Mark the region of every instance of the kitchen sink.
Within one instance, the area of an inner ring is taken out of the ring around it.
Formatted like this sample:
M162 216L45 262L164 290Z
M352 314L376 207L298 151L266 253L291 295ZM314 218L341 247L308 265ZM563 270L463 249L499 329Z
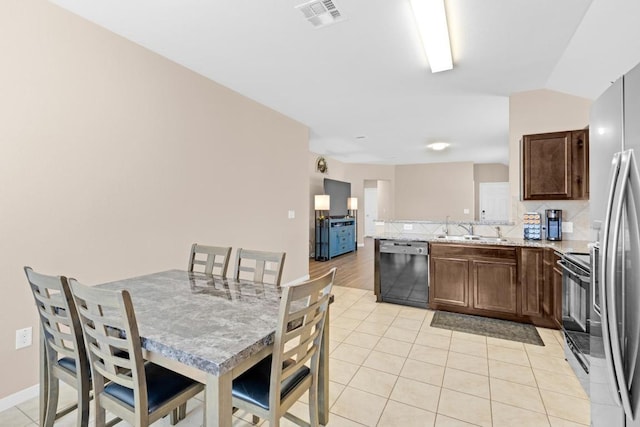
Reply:
M464 241L475 240L479 240L483 239L479 236L471 235L452 235L454 236L446 235L437 235L436 238L448 241Z
M447 241L475 241L491 243L494 242L508 242L508 239L500 237L486 237L474 235L435 235L436 239Z

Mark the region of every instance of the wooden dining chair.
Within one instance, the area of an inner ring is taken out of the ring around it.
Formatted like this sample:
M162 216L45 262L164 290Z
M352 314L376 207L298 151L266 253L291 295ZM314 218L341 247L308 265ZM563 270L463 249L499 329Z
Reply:
M336 268L332 269L322 276L304 283L283 288L278 321L272 355L264 359L234 380L232 387L232 397L233 405L254 415L268 420L271 427L278 427L282 416L301 426L318 426L318 376L320 349L331 290L335 276ZM309 392L309 413L309 423L286 411L308 390Z
M194 243L191 248L190 256L189 260L188 271L193 272L196 265L200 265L204 267L202 272L221 276L226 277L227 270L232 248L228 247L207 246ZM204 255L205 259L199 259L199 255Z
M279 287L280 286L285 257L285 252L270 252L244 249L238 248L236 256L236 260L234 276L235 280L249 280L254 282L258 282L274 284Z
M68 280L78 312L91 367L96 411L95 418L96 427L105 427L105 409L136 427L145 427L171 413L204 389L203 385L182 375L143 359L141 341L131 297L127 290L114 291L85 286L73 279ZM126 352L129 357L122 357L122 352ZM120 331L119 335L113 331Z
M79 320L67 278L63 276L49 276L37 273L31 267L23 267L33 294L40 318L41 336L40 358L41 362L40 407L40 425L50 427L54 425L54 421L78 408L76 426L87 427L89 419L89 407L91 383L89 365ZM60 380L77 390L77 403L66 407L57 412Z

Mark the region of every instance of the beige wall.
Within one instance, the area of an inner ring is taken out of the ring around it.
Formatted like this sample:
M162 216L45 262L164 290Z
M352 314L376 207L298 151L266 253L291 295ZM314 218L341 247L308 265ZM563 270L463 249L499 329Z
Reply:
M456 162L454 163L446 163L403 165L396 166L396 179L394 184L395 204L395 218L411 220L443 220L448 216L454 220L474 220L474 175L473 162ZM464 214L464 209L468 209L469 214ZM441 202L446 199L446 203Z
M15 351L15 329L31 326L38 332L36 310L21 267L28 265L43 273L68 275L91 284L172 268L186 268L189 246L195 242L287 252L283 282L302 278L308 274L307 229L308 214L308 129L301 124L237 94L113 34L41 0L5 0L0 3L0 182L0 279L4 301L0 322L0 400L37 383L37 345ZM296 210L296 219L287 219L287 210Z
M478 221L480 219L479 206L479 183L502 182L509 182L509 167L506 165L498 163L492 163L490 164L474 164L474 189L475 195L474 199L475 208L474 206L475 217Z

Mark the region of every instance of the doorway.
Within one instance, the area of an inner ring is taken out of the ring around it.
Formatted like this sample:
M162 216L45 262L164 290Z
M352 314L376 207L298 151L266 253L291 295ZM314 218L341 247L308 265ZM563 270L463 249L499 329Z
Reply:
M365 237L375 235L376 232L375 221L378 217L378 192L377 188L364 188L364 212L365 216L364 221L364 233Z
M509 182L488 182L479 184L479 220L508 220L510 195L510 187Z

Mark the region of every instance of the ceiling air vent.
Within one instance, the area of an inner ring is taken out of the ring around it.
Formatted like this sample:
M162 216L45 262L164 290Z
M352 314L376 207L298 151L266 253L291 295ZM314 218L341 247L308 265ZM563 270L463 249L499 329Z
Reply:
M294 7L299 10L300 10L308 21L316 28L323 27L338 22L344 18L332 0L313 0Z

